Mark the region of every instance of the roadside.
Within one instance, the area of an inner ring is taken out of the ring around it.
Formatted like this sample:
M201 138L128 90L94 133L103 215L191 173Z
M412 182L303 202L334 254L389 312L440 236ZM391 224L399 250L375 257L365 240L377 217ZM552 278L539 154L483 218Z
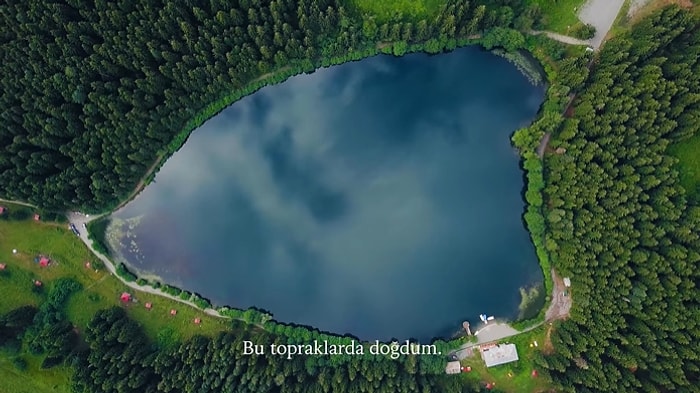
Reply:
M636 13L636 12L640 10L650 2L652 0L630 0L630 5L626 16L629 18L633 17Z
M464 344L457 349L451 352L449 356L455 356L460 360L467 358L473 354L473 348L484 344L498 341L507 338L519 335L535 329L546 323L550 325L555 320L564 319L568 317L572 304L571 296L562 278L561 279L552 268L551 273L553 281L552 297L550 305L546 311L544 320L522 330L517 330L506 323L493 323L487 324L474 332L477 341Z
M548 37L554 40L567 44L572 45L576 45L589 46L590 44L589 40L582 40L577 38L548 31L543 31L533 30L528 33L535 35L539 35L544 34Z
M545 321L550 322L554 320L568 318L572 303L571 296L562 278L557 275L553 268L551 274L552 276L553 286L550 305L545 314Z
M622 8L626 0L589 0L582 8L578 15L581 22L594 26L596 30L594 37L588 40L584 40L569 36L549 31L530 31L530 34L536 35L543 34L554 40L571 45L583 45L588 46L594 50L599 50L613 25ZM637 6L641 6L650 0L632 0Z
M587 42L596 50L600 48L624 4L626 0L589 0L580 11L579 16L582 22L595 26L596 31L595 36Z

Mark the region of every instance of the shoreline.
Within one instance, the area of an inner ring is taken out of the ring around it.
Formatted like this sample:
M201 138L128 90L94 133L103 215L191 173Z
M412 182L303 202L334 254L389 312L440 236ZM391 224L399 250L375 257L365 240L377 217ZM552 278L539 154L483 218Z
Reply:
M353 61L357 61L380 54L391 54L393 44L379 43L375 47L353 53L355 56L346 61L342 59L328 60L318 60L311 70L295 69L288 66L254 80L240 90L227 95L221 99L205 107L195 115L191 121L187 123L181 132L175 136L167 148L167 152L160 154L149 170L137 184L132 193L112 210L105 211L89 216L73 212L65 214L70 221L80 227L98 219L116 214L128 204L139 196L169 158L183 146L193 131L206 121L240 99L255 92L269 84L281 83L290 77L304 73L314 72L318 69ZM107 267L111 274L117 277L123 283L132 289L162 296L190 306L202 309L192 302L167 293L160 288L154 288L148 284L144 285L128 281L119 275L117 271L118 266L111 259L95 249L87 231L82 230L79 238L85 243L89 250L99 258ZM224 311L235 310L243 313L247 310L238 309L227 306L220 306L202 310L209 315L221 318L244 320L240 318L233 318L220 313ZM301 327L309 331L336 337L352 337L351 335L328 332L324 332L312 326L285 323L273 320L273 322L280 325ZM420 52L428 54L435 54L426 51L423 44L411 45L406 54ZM457 48L481 44L479 39L464 39L459 42ZM541 70L546 71L546 68L531 50L533 48L524 48L525 53L532 59L536 60ZM454 343L461 338L454 339L436 336L432 338L430 342L439 342ZM543 82L548 90L550 86L547 73L543 72ZM547 276L542 262L538 256L538 263L543 276ZM532 125L541 118L542 114L538 113L532 121ZM548 304L546 302L539 314L545 313ZM443 48L439 53L449 52L453 49ZM526 323L531 320L515 321L515 322ZM527 77L527 73L520 69L518 70ZM537 324L537 317L530 321ZM532 235L530 229L526 225L526 230ZM547 103L547 96L541 105ZM205 113L212 115L203 118ZM23 203L30 207L36 207L32 205ZM527 183L523 189L527 191ZM261 311L254 308L251 310Z

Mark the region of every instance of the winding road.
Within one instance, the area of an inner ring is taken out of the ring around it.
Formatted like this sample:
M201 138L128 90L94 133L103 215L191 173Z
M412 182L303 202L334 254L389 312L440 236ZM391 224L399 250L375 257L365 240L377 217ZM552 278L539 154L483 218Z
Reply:
M88 237L88 233L85 227L88 223L103 216L104 214L92 216L83 214L78 212L69 212L66 215L70 223L74 224L78 229L79 233L79 237L92 253L100 259L113 276L117 277L123 284L135 290L157 295L168 298L193 307L199 309L199 307L193 303L182 299L176 296L166 293L159 289L146 285L140 285L135 282L126 282L123 278L116 274L116 267L108 257L98 251L93 247L92 242ZM202 311L214 317L229 318L220 314L217 310L209 308Z

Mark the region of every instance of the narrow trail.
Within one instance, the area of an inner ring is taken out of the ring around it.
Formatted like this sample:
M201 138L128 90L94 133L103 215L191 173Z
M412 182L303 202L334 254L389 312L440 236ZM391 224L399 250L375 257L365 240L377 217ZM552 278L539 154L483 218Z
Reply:
M548 145L551 135L552 134L548 132L543 136L538 147L537 148L537 155L541 160L544 156L545 151Z
M529 32L532 35L541 35L543 34L550 38L555 40L561 42L571 45L575 45L590 46L591 44L589 40L582 40L577 38L564 35L548 31L541 31L533 30Z
M569 36L549 31L530 31L530 34L537 35L544 34L550 38L560 42L572 45L584 45L590 47L597 52L600 49L621 10L626 0L588 0L580 11L578 16L581 22L594 26L596 30L594 37L590 39L584 40ZM643 0L635 0L638 2Z
M192 302L185 300L173 295L168 294L159 289L156 289L147 285L140 285L135 282L126 282L123 278L116 274L116 267L109 258L95 249L92 245L92 241L88 238L88 234L84 227L88 223L103 215L93 216L89 216L75 212L66 213L69 222L73 223L76 227L81 229L79 237L92 253L100 259L109 271L111 275L115 277L125 285L135 290L164 297L201 310L199 307ZM228 319L231 318L221 315L217 310L209 308L201 311L211 316Z

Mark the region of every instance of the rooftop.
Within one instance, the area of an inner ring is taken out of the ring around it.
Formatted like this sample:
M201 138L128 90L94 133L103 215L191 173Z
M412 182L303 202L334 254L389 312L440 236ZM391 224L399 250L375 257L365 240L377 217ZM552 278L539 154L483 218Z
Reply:
M490 367L508 363L519 360L516 347L514 344L501 344L489 348L485 348L481 351L483 360L485 361L487 367Z
M447 374L459 374L461 371L461 365L459 361L450 361L452 362L448 362L445 370Z

